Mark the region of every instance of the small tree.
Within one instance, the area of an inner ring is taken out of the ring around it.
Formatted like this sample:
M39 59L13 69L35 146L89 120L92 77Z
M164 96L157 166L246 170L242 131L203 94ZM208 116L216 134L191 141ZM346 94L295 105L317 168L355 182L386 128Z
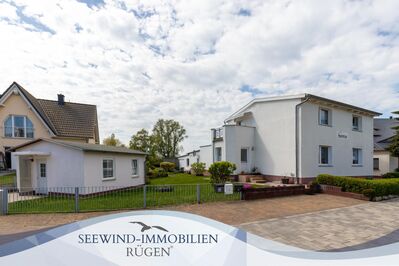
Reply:
M160 165L161 168L168 172L172 172L176 167L175 163L169 162L161 162Z
M108 137L103 140L103 144L109 146L115 146L122 147L120 146L124 147L124 146L120 140L116 138L114 133L112 133L110 137Z
M191 166L192 172L197 176L203 175L203 174L205 170L205 163L197 162L198 163L193 163Z
M221 162L216 162L211 165L208 170L211 175L211 183L214 184L224 184L227 180L230 175L236 170L236 165L233 163L225 161L219 161Z

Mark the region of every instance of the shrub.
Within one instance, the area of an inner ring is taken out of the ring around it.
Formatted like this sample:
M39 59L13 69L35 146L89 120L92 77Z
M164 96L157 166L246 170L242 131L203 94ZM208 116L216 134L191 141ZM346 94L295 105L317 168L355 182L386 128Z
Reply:
M226 182L230 174L231 175L236 169L236 168L235 164L230 162L224 161L219 161L221 162L216 162L211 165L208 170L211 175L211 183L214 184L222 184Z
M150 169L147 174L148 177L150 178L154 178L167 177L168 175L168 173L162 168L157 168L153 169Z
M399 178L399 172L388 172L390 173L383 174L382 177L385 178Z
M367 197L371 200L375 198L375 193L374 189L364 189L362 192L363 195Z
M175 163L169 162L161 162L160 165L161 168L168 172L172 172L176 167Z
M356 178L337 176L323 174L318 176L316 180L319 184L337 186L342 188L342 191L344 191L362 194L365 190L370 189L374 189L374 197L382 196L395 195L399 195L399 179L395 178L388 179L381 179L369 180L360 178Z
M197 162L199 163L193 163L191 166L191 168L195 175L198 176L203 175L203 174L205 170L205 163Z

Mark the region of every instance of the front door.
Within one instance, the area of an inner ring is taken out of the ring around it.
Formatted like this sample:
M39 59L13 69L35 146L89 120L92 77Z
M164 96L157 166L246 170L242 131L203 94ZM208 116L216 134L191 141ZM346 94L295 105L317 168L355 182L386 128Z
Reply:
M241 162L241 172L245 172L248 173L250 169L249 170L248 155L249 155L248 152L249 149L247 148L241 148L241 154L240 152Z
M37 193L42 194L46 194L48 193L47 182L47 175L48 173L47 164L46 160L38 160L37 165L38 172L37 179L37 187L38 185Z

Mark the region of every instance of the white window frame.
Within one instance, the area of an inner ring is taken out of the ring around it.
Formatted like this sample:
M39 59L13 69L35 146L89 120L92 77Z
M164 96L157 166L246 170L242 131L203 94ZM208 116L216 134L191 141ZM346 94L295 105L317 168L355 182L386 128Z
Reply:
M116 167L114 158L103 158L102 161L102 180L114 180L116 179L115 175ZM112 161L112 174L114 174L110 177L104 177L104 171L105 169L109 169L109 167L105 168L104 167L104 162L105 160L110 161Z
M215 154L216 160L215 160L216 162L221 161L222 161L222 147L215 147ZM220 150L220 157L219 159L218 153L217 151Z
M139 176L139 168L138 159L132 159L131 161L132 173L132 177L136 178L137 177ZM136 163L136 168L134 168L134 160ZM135 174L134 172L135 170Z
M374 157L373 160L373 170L377 171L380 170L380 158L376 157ZM377 161L378 162L377 167L376 169L375 166L375 161Z
M361 148L352 148L352 166L362 166L363 162L363 152ZM358 151L357 155L358 155L357 161L359 162L355 163L354 162L355 158L354 157L354 153L356 149Z
M358 132L362 131L362 117L358 115L352 115L352 130L355 131L360 131ZM354 118L357 118L358 120L358 124L357 128L354 126L353 121Z
M329 167L332 166L332 146L324 145L319 145L319 162L319 166L325 167ZM328 162L326 163L322 163L322 148L327 148L328 150Z
M318 121L319 125L323 126L327 126L331 127L332 125L332 110L324 107L319 107L318 114ZM327 124L323 123L322 124L321 117L321 112L323 111L327 111L327 120L328 118Z
M13 138L22 139L26 138L29 139L33 139L35 135L34 132L33 122L27 116L21 115L9 115L3 122L3 136L6 138ZM24 127L23 125L24 131L24 136L20 137L19 136L15 136L15 117L23 117L23 121ZM11 119L11 136L6 136L6 128L5 123L10 117ZM28 137L27 134L27 118L32 124L32 132L33 136L32 137Z

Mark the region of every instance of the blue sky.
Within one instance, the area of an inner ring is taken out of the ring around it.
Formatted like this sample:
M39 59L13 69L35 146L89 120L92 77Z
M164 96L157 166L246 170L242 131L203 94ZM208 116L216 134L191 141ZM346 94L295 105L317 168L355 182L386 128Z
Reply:
M13 80L17 81L37 97L52 99L60 92L66 94L66 100L98 104L101 139L114 132L126 144L131 135L141 128L149 129L158 118L174 118L186 127L189 136L184 143L185 152L209 143L209 128L220 126L227 116L255 97L308 92L381 112L388 117L391 111L399 109L399 1L291 1L231 0L174 1L70 0L36 1L20 0L0 1L0 31L3 37L0 47L0 86L5 90Z

